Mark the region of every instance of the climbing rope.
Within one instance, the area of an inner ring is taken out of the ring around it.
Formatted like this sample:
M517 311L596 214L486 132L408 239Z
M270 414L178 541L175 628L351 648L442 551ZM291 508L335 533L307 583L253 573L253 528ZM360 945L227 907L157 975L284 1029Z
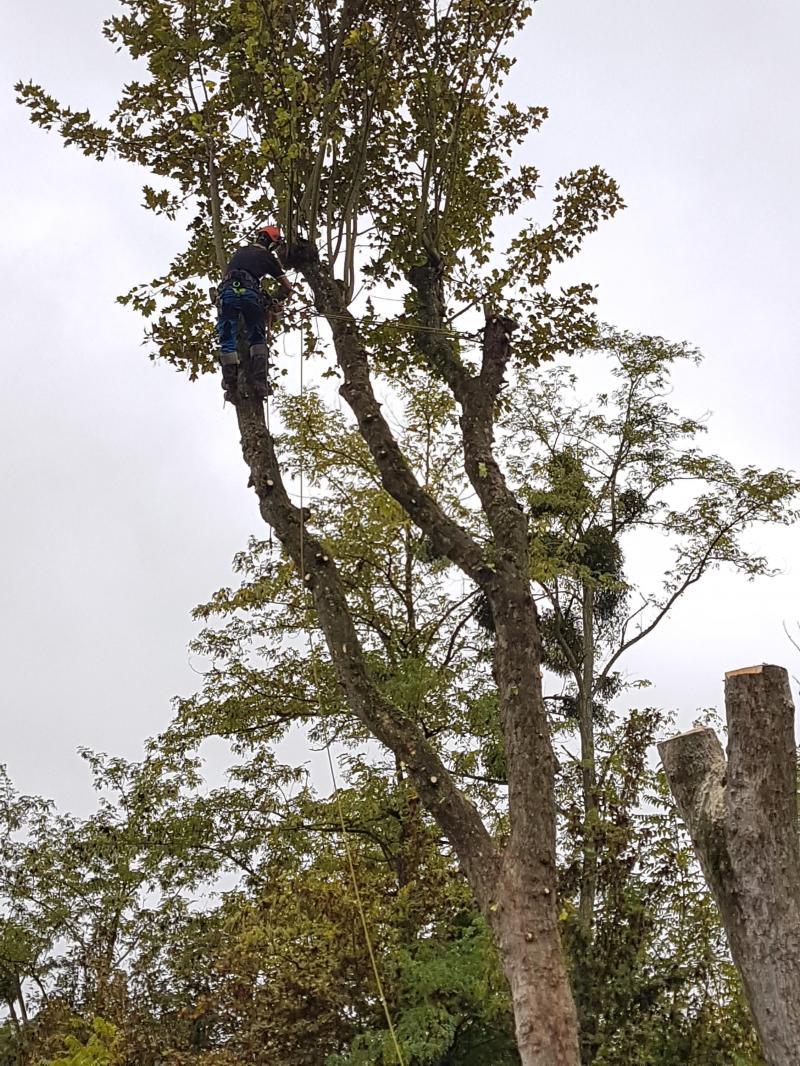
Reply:
M347 832L344 811L331 748L331 739L322 705L320 680L312 631L310 623L306 627L315 693L320 719L324 729L326 754L330 772L334 797L355 900L379 997L387 1023L390 1037L399 1066L405 1066L405 1062L399 1043L380 973L358 881L352 850ZM305 519L304 496L305 465L304 460L304 440L301 435L298 454L299 466L300 550L300 576L304 591L310 598L310 590L307 586L305 563ZM302 328L300 334L300 397L302 405L305 396L304 373L304 344Z

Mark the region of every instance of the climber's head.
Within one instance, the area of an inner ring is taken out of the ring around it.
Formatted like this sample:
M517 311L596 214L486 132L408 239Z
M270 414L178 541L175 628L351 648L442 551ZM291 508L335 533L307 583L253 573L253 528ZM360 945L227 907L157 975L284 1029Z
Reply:
M281 265L285 268L285 262L287 247L282 231L279 226L273 225L265 225L257 229L254 238L255 242L268 250L277 258Z
M284 245L283 235L280 227L273 225L267 225L258 228L256 232L255 239L256 243L260 244L272 251L274 251Z

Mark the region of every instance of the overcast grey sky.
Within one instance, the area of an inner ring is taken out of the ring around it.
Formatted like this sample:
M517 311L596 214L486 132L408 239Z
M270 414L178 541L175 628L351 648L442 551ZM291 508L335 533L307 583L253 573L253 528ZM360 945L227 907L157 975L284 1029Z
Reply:
M5 11L0 53L3 90L0 96L0 262L5 358L0 404L2 523L0 527L0 711L3 720L1 756L19 786L81 809L90 801L78 744L136 757L144 738L167 724L171 697L198 685L185 646L195 631L189 610L230 577L230 560L260 523L240 455L233 411L222 409L217 381L190 384L168 367L150 365L140 345L141 321L113 301L131 285L162 272L182 235L138 207L143 174L123 163L95 163L28 124L10 89L17 77L38 80L63 101L105 113L128 69L98 31L114 0L30 0ZM600 283L600 313L619 326L694 341L706 354L705 366L678 376L674 401L691 413L712 412L707 444L738 462L797 467L798 463L798 302L795 294L800 217L797 194L800 6L788 0L542 0L519 45L511 94L521 102L548 105L551 118L529 148L546 185L576 166L600 163L619 180L629 208L592 238L573 275ZM798 530L775 530L756 538L784 574L752 585L724 574L707 579L625 665L656 683L647 700L678 709L688 722L698 707L719 703L724 670L766 660L800 668L780 625L800 618Z

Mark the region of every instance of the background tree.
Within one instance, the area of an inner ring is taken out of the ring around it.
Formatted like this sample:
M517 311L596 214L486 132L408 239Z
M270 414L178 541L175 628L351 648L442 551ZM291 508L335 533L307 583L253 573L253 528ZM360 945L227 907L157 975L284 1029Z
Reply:
M583 800L582 848L579 902L573 933L579 940L573 981L581 1013L582 1036L589 1059L602 984L593 973L593 933L600 855L608 844L607 827L602 824L595 745L597 722L607 721L614 700L626 686L626 675L621 669L627 652L656 629L680 598L709 572L724 565L750 578L770 573L766 558L747 547L746 531L760 522L792 522L798 514L790 505L799 483L785 471L738 470L727 461L700 448L704 422L685 415L668 402L674 365L700 358L687 346L606 330L603 336L607 364L593 365L600 384L596 397L581 396L581 383L568 365L539 370L518 384L511 396L504 424L513 447L508 461L539 537L532 543L532 574L540 587L545 666L566 681L557 700L567 723L575 722L580 740L580 790ZM630 543L648 547L665 570L660 588L626 573L626 550Z

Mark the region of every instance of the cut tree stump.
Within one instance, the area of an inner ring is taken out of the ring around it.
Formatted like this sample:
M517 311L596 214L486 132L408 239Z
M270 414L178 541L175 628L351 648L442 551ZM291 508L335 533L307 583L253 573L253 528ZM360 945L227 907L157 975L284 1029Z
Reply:
M798 839L797 766L794 726L794 710L787 671L779 666L763 665L732 671L725 676L725 696L728 738L727 759L714 730L700 726L658 744L667 780L716 903L769 1066L796 1066L800 1061L800 843Z

